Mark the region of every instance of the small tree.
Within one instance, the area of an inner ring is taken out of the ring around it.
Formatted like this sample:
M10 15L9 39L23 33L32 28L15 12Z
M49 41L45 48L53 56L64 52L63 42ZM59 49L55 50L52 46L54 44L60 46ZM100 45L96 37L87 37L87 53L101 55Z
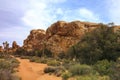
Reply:
M4 51L5 55L8 55L9 44L6 40L6 42L3 42Z
M9 47L9 44L6 40L6 42L3 42L3 46L6 51Z

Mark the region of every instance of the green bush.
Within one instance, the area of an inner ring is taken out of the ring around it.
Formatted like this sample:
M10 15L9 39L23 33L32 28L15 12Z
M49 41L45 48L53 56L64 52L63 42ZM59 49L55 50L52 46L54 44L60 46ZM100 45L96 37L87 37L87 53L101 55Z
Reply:
M85 76L80 76L75 79L76 80L110 80L109 77L110 76L104 76L100 77L102 76L92 75L87 75Z
M109 75L111 79L112 80L119 80L120 78L120 58L118 58L117 62L113 65L111 69L113 73Z
M118 41L120 40L118 40L120 36L119 34L114 32L113 28L108 27L110 26L100 24L98 28L94 29L94 30L87 33L81 38L79 42L70 48L69 48L67 52L68 52L69 55L70 53L70 57L75 58L81 62L79 63L86 64L95 64L97 61L106 59L110 61L113 60L111 61L116 61L116 60L120 55L120 43Z
M64 72L62 75L62 80L69 80L67 79L71 77L71 73L68 72Z
M48 73L53 74L59 77L59 75L60 77L65 70L64 67L60 67L56 66L58 67L49 66L50 67L46 67L44 70L45 73Z
M60 64L60 62L55 60L50 60L52 61L48 61L47 64L49 66L59 66Z
M47 58L40 58L40 63L46 64L48 60Z
M29 59L31 63L32 62L36 62L41 58L34 56Z
M72 76L79 75L86 75L92 73L92 68L90 66L83 64L84 65L77 64L75 65L70 66L69 70L72 75Z
M4 59L0 60L0 69L5 69L13 71L13 69L19 66L19 61L15 60L17 59L12 58L10 59Z
M11 65L9 61L1 60L0 61L0 69L11 69Z
M59 53L58 56L57 54L58 58L62 59L67 57L66 56L64 52Z
M22 48L17 49L14 53L14 55L24 55L28 52L24 49Z
M32 57L28 56L18 56L22 59L30 59Z
M60 76L64 73L62 72L65 72L65 68L62 66L57 66L56 68L56 72L55 70L54 74L59 77Z
M44 69L44 73L54 73L56 70L56 68L54 67L47 67Z
M0 80L20 80L20 78L14 75L13 76L13 72L15 72L14 68L18 67L19 63L15 58L8 58L4 59L1 59L0 62Z
M108 75L113 73L111 69L111 68L113 64L113 62L109 62L108 60L101 60L103 61L98 61L93 67L94 69L100 73L100 75Z
M43 55L47 57L53 57L53 53L49 50L48 49L44 49L44 54Z
M42 57L42 51L40 50L35 50L34 53L35 51L35 56Z
M12 74L11 71L11 70L4 69L0 69L0 80L21 80L21 78Z

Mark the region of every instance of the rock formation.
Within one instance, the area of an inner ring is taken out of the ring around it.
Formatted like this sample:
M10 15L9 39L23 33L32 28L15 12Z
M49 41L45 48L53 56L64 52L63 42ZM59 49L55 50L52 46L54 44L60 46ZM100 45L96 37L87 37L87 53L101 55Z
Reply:
M10 48L11 52L13 51L13 52L17 50L17 49L21 47L16 43L18 42L14 41L13 40L12 46L11 50Z
M0 52L3 52L3 48L4 47L0 46Z
M30 33L30 34L24 42L23 48L28 50L39 49L41 50L42 49L46 48L53 52L55 54L61 53L62 52L66 52L68 49L69 48L73 45L76 44L85 33L90 31L98 27L98 24L94 23L87 22L75 21L68 23L63 21L59 21L55 23L50 26L46 31L45 33L45 31L40 29L36 30L32 30Z
M53 52L53 53L57 54L62 52L66 52L68 48L69 48L73 45L76 44L85 33L86 32L90 31L97 27L98 27L98 25L94 23L89 23L85 22L87 23L84 22L76 21L68 23L67 23L63 21L59 21L55 23L50 26L46 31L46 42L47 48Z
M19 48L19 46L16 41L13 41L12 46L13 50L15 48Z
M24 40L24 43L23 48L29 51L33 49L41 49L42 45L40 45L40 44L45 37L45 31L40 29L36 29L38 30L33 30L31 31L29 36L28 36L26 40Z

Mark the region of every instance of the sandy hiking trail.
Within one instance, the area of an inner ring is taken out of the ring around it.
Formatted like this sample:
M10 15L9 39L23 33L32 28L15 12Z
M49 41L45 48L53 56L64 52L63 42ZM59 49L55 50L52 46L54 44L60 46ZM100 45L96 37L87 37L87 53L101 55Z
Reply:
M37 63L33 62L29 62L29 60L28 59L24 59L16 58L20 63L20 66L19 64L17 75L21 77L22 80L62 80L62 78L61 77L57 77L53 75L45 74L43 71L46 66L47 68L47 65L45 64Z

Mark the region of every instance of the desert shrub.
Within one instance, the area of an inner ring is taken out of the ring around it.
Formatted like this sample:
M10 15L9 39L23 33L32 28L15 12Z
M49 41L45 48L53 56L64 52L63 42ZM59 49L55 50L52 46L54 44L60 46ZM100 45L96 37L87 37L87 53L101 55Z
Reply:
M30 59L32 57L28 56L18 56L22 59Z
M4 53L2 52L0 52L0 58L3 58L4 57Z
M47 57L53 57L53 53L49 50L48 49L44 49L44 54L43 55Z
M20 77L16 76L12 74L11 75L11 71L6 69L0 69L0 80L21 80Z
M35 50L35 56L42 57L42 51L40 50Z
M57 66L56 68L56 72L55 70L54 74L59 77L60 76L64 73L62 72L65 72L65 68L62 66Z
M56 60L50 60L52 61L48 61L47 64L49 66L59 66L60 64L60 62Z
M80 76L75 79L76 80L110 80L109 76L104 76L92 75L88 75L84 76Z
M67 70L72 66L80 63L68 60L63 60L62 63L62 67L63 65L66 70Z
M47 59L43 57L39 58L41 57L34 56L29 58L30 62L34 62L41 63L45 63L43 64L47 63Z
M48 66L50 67L46 67L44 70L44 73L53 73L57 70L56 69L55 67Z
M69 59L62 59L62 62L65 64L67 64L71 62Z
M108 60L101 60L103 61L98 61L93 67L94 69L100 73L100 75L108 75L113 73L111 69L111 68L113 64L113 62L109 62Z
M112 80L119 80L120 78L120 58L118 58L117 62L113 65L111 69L113 73L109 75L111 79Z
M91 73L92 72L92 68L90 66L83 64L84 65L77 64L76 65L70 66L69 70L72 75L72 76L77 75L86 75Z
M29 59L31 63L32 62L38 62L36 61L40 60L40 58L35 56L34 56Z
M10 62L6 61L5 63L5 60L0 60L0 69L7 69L11 68L11 66Z
M25 55L26 51L25 49L21 48L17 49L14 53L14 55Z
M117 59L117 63L120 64L120 57Z
M47 59L43 58L41 58L40 63L42 63L46 64L47 63Z
M14 72L14 68L18 67L19 65L19 63L16 59L12 58L10 59L4 59L0 60L0 69L1 69L5 70L3 69L10 70L12 72Z
M11 65L11 67L15 68L18 67L20 62L14 58L10 58L12 59L9 59L9 61Z
M50 67L46 67L44 70L45 73L48 73L53 74L59 77L60 76L62 75L65 70L64 67L60 67L56 66L58 67L48 66Z
M71 73L70 73L66 71L66 73L65 71L62 75L62 80L69 80L67 79L71 77Z
M61 59L66 58L66 54L63 52L62 52L57 55L59 59L60 58Z
M53 57L53 55L51 51L45 48L46 49L38 50L34 50L34 52L35 56L42 57Z
M13 72L15 72L14 68L18 67L19 63L15 58L10 58L4 59L4 58L0 60L0 80L20 80L20 78L14 75L13 76Z

